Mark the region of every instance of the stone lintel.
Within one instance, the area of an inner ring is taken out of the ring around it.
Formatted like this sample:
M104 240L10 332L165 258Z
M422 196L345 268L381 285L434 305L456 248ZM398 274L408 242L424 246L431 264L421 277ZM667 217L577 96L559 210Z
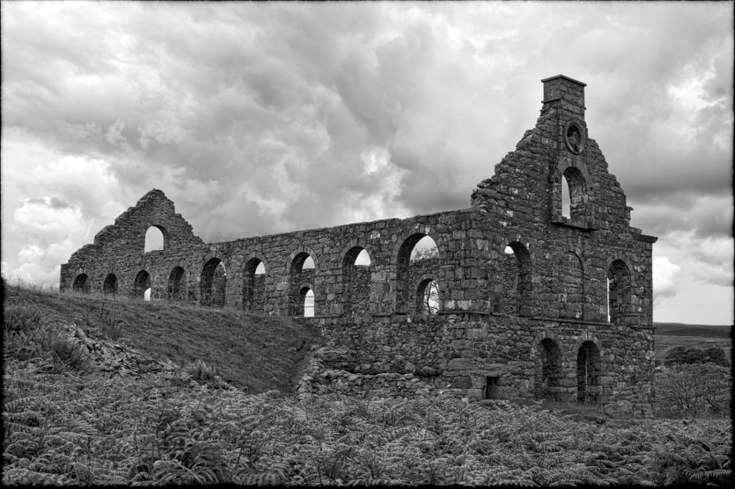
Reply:
M530 319L540 321L549 322L564 323L581 324L585 324L599 326L610 326L612 323L597 321L580 319L568 318L557 318L541 316L535 316Z
M550 222L557 226L566 227L590 232L596 230L596 228L588 224L581 224L573 222L566 220L562 217L561 219L554 219Z

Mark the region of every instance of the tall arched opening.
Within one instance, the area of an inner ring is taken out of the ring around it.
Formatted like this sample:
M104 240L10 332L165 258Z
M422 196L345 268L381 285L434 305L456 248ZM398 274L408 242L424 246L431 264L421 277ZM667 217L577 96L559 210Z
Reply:
M83 273L76 276L73 282L72 290L79 293L88 294L90 291L90 280L86 274Z
M303 287L300 292L300 295L303 307L303 317L314 317L315 313L315 297L314 293L312 289L308 287Z
M265 285L266 271L264 263L258 258L252 258L245 265L243 277L243 307L245 311L263 313L265 312Z
M593 341L586 341L580 346L577 357L577 402L587 404L594 404L600 402L601 392L599 381L600 373L600 353L598 348Z
M618 259L612 262L608 270L607 277L608 317L608 321L613 324L622 324L626 315L630 312L631 308L632 291L630 273L628 266L622 260Z
M293 316L302 316L304 312L304 301L306 292L310 291L314 294L313 290L315 277L315 263L313 258L307 252L300 252L293 259L290 267L289 276L289 313ZM316 305L314 305L314 310L316 309Z
M584 287L584 271L582 262L579 256L575 252L569 251L562 255L561 262L558 269L559 293L559 299L560 317L566 318L583 319L584 315L584 304L585 300Z
M543 399L555 401L561 400L561 392L560 392L562 377L561 352L557 342L549 338L545 338L538 344L538 355L536 359L536 372L535 393L536 399Z
M118 282L117 278L115 274L110 273L106 277L103 283L103 294L108 295L116 295L118 290Z
M200 304L204 306L210 306L221 307L225 305L226 283L226 271L223 262L218 258L211 258L204 266L201 273L200 286Z
M166 243L166 232L164 228L156 225L152 225L147 228L145 236L144 253L147 253L153 251L164 250Z
M439 250L434 240L429 236L423 233L416 233L405 239L398 251L397 261L396 290L396 312L409 312L410 305L414 305L413 311L418 303L416 295L419 291L420 282L424 281L427 277L438 277L440 268ZM440 298L436 295L437 311L440 306ZM424 286L420 292L426 291Z
M526 246L519 242L515 241L508 244L504 249L505 257L503 269L504 269L502 278L504 291L502 303L506 314L530 315L532 310L531 296L532 290L532 271L530 254Z
M344 302L343 300L344 313L348 315L361 315L368 314L370 310L371 270L371 260L369 254L363 247L355 246L346 253L343 262L343 270Z
M167 291L168 299L174 301L181 301L186 298L185 283L184 281L185 271L181 266L178 266L173 268L169 275Z
M151 287L151 281L149 273L145 270L140 270L137 274L135 278L132 290L131 296L135 298L141 298L145 299L146 293ZM150 298L150 291L149 293L148 293Z
M422 315L434 315L438 313L440 305L439 299L440 293L437 281L432 278L424 278L419 282L415 296L415 313Z
M587 194L585 180L583 174L578 168L572 167L567 167L563 173L562 190L562 210L561 215L565 217L574 223L586 224L585 206L587 199Z

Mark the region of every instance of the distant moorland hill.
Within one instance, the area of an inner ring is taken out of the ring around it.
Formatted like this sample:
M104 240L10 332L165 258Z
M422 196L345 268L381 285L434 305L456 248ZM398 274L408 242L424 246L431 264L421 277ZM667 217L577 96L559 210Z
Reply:
M690 324L667 322L654 322L655 330L655 335L686 336L717 337L718 338L729 338L731 333L732 326L720 325Z

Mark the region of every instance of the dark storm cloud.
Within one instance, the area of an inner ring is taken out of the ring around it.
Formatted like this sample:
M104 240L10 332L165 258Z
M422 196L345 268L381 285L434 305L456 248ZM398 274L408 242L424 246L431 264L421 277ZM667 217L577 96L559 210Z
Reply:
M691 231L700 238L712 237L725 238L732 235L732 209L733 203L732 196L728 194L697 194L688 191L672 192L644 200L644 204L637 206L632 213L632 224L646 230L649 234L660 235L676 232Z

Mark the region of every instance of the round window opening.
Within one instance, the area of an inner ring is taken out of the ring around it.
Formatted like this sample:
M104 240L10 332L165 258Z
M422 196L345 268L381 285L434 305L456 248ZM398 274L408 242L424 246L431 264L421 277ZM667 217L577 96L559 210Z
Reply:
M572 121L567 124L565 130L565 140L567 148L574 154L580 154L584 148L585 139L584 130L580 124L576 121Z

